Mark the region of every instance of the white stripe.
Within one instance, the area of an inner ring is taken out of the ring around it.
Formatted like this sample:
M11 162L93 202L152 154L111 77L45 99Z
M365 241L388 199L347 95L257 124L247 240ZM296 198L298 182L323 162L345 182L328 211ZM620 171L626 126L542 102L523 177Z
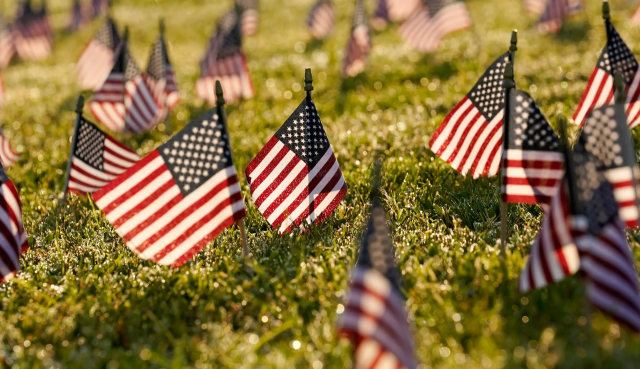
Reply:
M483 131L474 144L468 157L469 158L460 172L466 174L473 166L475 160L481 152L481 156L476 167L476 170L473 174L476 179L484 170L485 166L491 152L489 145L487 145L489 135L503 119L504 109L501 109L483 130ZM494 135L498 135L500 142L502 141L502 129L498 129Z
M258 209L263 214L273 203L276 200L285 192L289 192L286 198L286 201L282 203L270 217L271 219L277 211L280 209L284 210L289 205L284 203L289 203L295 199L295 193L299 188L303 188L308 185L304 179L299 183L294 191L287 191L294 180L304 171L307 166L302 160L299 160L297 164L287 173L282 172L282 170L277 171L277 176L286 175L281 181L275 189L273 189L266 199L259 204ZM255 199L259 199L259 195L256 195ZM261 184L265 184L266 181Z
M104 208L119 198L140 182L145 180L145 178L158 168L164 165L164 161L160 155L158 156L138 170L136 173L109 191L100 199L96 203L99 208Z
M436 139L431 147L432 151L436 153L441 149L443 144L449 139L453 129L456 128L461 115L463 114L472 103L471 100L465 97L466 101L459 107L451 117L444 128ZM477 109L473 106L471 113L477 113ZM446 158L442 155L441 157L446 160Z
M254 169L248 173L248 175L252 181L260 176L265 169L273 160L276 155L281 151L284 146L280 140L276 140L275 144Z

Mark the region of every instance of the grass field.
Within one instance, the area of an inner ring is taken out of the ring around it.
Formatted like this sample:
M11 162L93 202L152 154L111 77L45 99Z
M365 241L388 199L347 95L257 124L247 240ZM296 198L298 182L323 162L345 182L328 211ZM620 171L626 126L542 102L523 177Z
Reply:
M376 151L383 154L382 192L396 246L420 368L579 367L634 368L640 360L640 339L587 306L579 277L524 296L517 294L516 281L541 221L541 211L535 206L510 206L510 236L504 274L498 247L499 213L498 182L496 178L475 180L462 177L430 152L427 143L438 124L496 56L507 50L511 28L520 28L516 70L516 84L530 92L552 123L572 113L605 41L599 1L587 1L587 10L573 18L557 36L543 36L532 28L534 18L523 11L519 0L468 1L475 28L446 39L437 55L423 55L406 48L393 27L376 35L367 73L342 83L338 73L348 33L353 1L337 0L337 26L326 43L312 43L303 23L312 1L261 1L260 33L244 42L257 96L228 108L229 129L239 173L303 98L302 81L305 66L314 69L314 99L350 189L334 215L310 232L278 237L247 199L249 215L246 219L252 256L245 264L240 253L238 229L230 228L186 265L176 270L140 260L128 250L95 206L85 197L72 197L64 207L59 203L78 93L74 63L100 22L71 35L61 32L68 19L69 0L51 0L50 5L57 34L54 55L41 62L17 62L3 72L8 99L0 114L7 135L23 156L8 172L20 191L31 249L24 254L20 276L0 286L0 367L39 368L184 368L350 368L352 346L336 337L335 324L368 211L371 167ZM119 26L130 25L132 54L144 66L160 17L165 17L170 53L184 100L155 131L139 136L117 135L143 156L207 108L195 98L194 85L206 41L219 17L232 1L116 0L113 14ZM628 20L633 5L624 0L613 0L612 19L633 51L640 52L640 32ZM628 234L635 255L640 257L640 233ZM5 0L1 10L12 12L13 7ZM244 197L251 198L242 174Z

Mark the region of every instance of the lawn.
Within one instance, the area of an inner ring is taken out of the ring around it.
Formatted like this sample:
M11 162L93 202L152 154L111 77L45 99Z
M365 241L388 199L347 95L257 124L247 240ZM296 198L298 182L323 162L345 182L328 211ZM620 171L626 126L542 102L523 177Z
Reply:
M340 368L352 366L351 345L337 336L334 324L343 306L349 273L356 261L360 237L368 212L372 165L377 152L383 156L382 199L390 222L420 368L583 367L634 368L640 360L640 338L586 305L582 281L576 277L525 296L517 293L516 282L543 216L537 206L513 205L509 207L510 237L505 258L500 256L498 179L463 178L428 149L428 141L438 124L493 60L508 47L511 29L520 29L515 69L517 86L530 92L552 124L573 113L606 38L598 1L587 1L587 10L571 19L557 36L542 35L533 28L534 17L524 12L520 0L468 0L475 27L447 38L437 54L422 55L404 45L394 27L375 34L373 51L366 74L342 82L338 73L350 25L353 1L336 0L336 29L325 43L311 42L304 23L311 1L261 0L259 33L244 43L257 96L227 109L232 148L249 211L246 221L252 257L243 260L236 226L227 230L185 266L175 269L143 261L129 251L94 204L86 196L72 196L64 206L60 200L73 125L75 103L79 93L74 66L82 49L100 25L100 20L73 34L62 32L68 21L69 0L49 0L56 34L54 55L41 62L16 62L3 72L8 99L0 114L6 135L23 155L7 172L19 189L31 248L23 256L20 276L0 286L0 367L59 368ZM328 220L306 232L280 237L251 204L243 169L304 97L303 80L305 66L314 71L314 100L349 187L346 198ZM129 25L132 55L145 67L159 18L164 18L170 51L183 101L163 125L144 135L115 135L143 156L208 108L194 95L199 61L216 21L231 5L231 1L116 0L112 13L119 27ZM640 52L640 31L628 21L634 4L617 0L612 1L612 20L633 51ZM628 238L635 255L640 257L640 232L631 231ZM13 15L13 4L3 1L0 10ZM368 0L370 13L376 2Z

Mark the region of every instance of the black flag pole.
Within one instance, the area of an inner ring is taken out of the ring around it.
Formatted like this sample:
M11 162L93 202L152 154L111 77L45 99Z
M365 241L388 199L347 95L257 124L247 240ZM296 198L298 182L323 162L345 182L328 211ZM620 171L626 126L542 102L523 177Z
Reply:
M62 201L65 202L67 197L70 174L75 147L76 147L78 131L82 117L83 108L84 104L84 96L80 94L77 101L76 112L77 116L76 117L72 139L69 155L67 166L65 182L64 185Z
M512 31L509 53L509 60L506 64L503 79L503 85L505 96L503 123L503 131L501 171L500 202L501 200L500 213L500 218L501 228L500 232L501 248L501 252L504 258L506 251L506 245L508 234L508 206L505 197L506 183L504 179L507 160L506 156L507 152L509 133L510 105L510 93L515 87L513 64L515 59L515 53L517 49L517 30Z
M229 149L232 163L235 164L231 150L230 138L227 126L227 121L226 112L224 107L225 103L222 87L220 81L216 79L215 87L216 101L217 113L224 129L226 136L228 140ZM245 227L244 218L236 221L241 234L241 238L242 252L244 257L249 257L250 252L248 245L248 239Z

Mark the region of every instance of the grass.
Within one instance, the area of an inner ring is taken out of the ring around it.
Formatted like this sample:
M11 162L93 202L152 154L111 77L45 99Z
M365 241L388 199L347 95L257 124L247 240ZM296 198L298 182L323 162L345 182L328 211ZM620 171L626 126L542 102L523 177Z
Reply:
M382 191L401 270L420 368L579 367L634 368L640 358L640 339L586 306L582 283L576 277L524 296L516 293L516 281L541 221L541 211L535 206L510 205L510 235L504 273L498 246L499 210L497 178L474 180L460 176L428 150L428 141L438 124L496 56L507 49L511 28L520 28L515 82L531 93L554 125L558 116L572 114L605 40L598 1L587 1L587 10L573 18L557 36L542 35L533 29L534 18L522 10L520 0L468 1L475 28L447 38L438 54L422 55L406 47L393 28L376 34L367 74L341 82L338 72L348 33L353 1L337 0L337 25L326 43L311 43L303 22L312 1L283 2L263 0L259 34L244 43L257 96L227 109L233 152L239 173L303 98L303 68L314 70L314 99L350 189L334 216L306 233L278 237L247 199L249 214L246 220L253 257L245 263L241 258L238 229L230 228L186 265L176 270L141 260L128 250L95 206L85 197L72 197L65 206L59 203L78 93L74 62L99 25L98 21L74 35L57 32L55 54L42 62L17 62L3 72L8 99L0 114L8 138L22 153L22 159L7 171L19 188L31 249L23 255L20 276L0 286L0 367L35 368L184 368L339 368L351 366L351 345L336 336L335 324L368 210L369 177L375 152L384 155ZM113 13L118 24L130 26L132 53L143 66L157 31L157 19L165 17L169 49L184 99L165 124L141 136L117 135L143 156L207 108L195 97L194 86L205 44L217 18L230 6L231 1L132 0L116 2ZM628 20L632 5L621 1L612 3L612 19L633 51L640 52L640 33ZM50 6L57 31L66 25L70 0L51 0ZM637 257L640 233L632 231L628 238ZM242 178L245 198L251 198ZM6 1L2 10L12 11Z

